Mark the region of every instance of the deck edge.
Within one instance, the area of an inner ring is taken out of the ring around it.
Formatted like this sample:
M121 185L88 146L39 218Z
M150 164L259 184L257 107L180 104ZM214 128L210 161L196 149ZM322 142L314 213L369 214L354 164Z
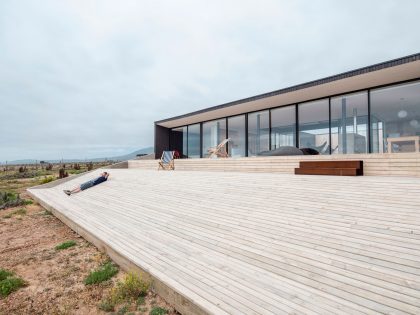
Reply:
M27 190L28 194L38 203L44 208L52 213L57 218L83 238L90 243L97 247L99 251L104 252L109 255L110 258L126 272L131 271L142 274L152 282L152 290L160 296L167 302L173 306L178 312L184 315L207 315L211 314L195 303L187 297L179 293L174 289L148 272L114 249L109 245L70 219L58 210L48 204L34 194L31 189L47 188L36 186Z

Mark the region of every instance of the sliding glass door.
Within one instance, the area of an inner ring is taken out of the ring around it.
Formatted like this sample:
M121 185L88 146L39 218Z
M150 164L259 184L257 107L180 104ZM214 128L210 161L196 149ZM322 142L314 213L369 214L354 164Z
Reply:
M267 110L265 111L257 112L248 114L248 156L254 156L258 155L258 153L269 150L269 111Z
M299 129L299 148L309 148L315 150L320 154L330 154L329 131L329 103L328 99L325 99L316 101L304 103L298 105Z
M230 142L228 144L228 152L229 156L234 157L242 157L246 155L246 144L245 119L245 115L238 115L240 116L228 117L228 138L230 138Z

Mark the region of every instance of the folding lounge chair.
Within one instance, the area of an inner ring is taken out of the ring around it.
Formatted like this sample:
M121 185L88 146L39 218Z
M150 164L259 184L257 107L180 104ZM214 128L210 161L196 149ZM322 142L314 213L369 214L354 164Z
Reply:
M158 170L162 169L161 168L165 170L174 170L174 157L175 151L163 151L162 157L161 158L159 162Z
M214 147L209 148L207 152L209 154L209 158L211 158L214 156L227 158L228 156L226 149L226 145L231 139L229 138L224 140L220 143L220 144Z

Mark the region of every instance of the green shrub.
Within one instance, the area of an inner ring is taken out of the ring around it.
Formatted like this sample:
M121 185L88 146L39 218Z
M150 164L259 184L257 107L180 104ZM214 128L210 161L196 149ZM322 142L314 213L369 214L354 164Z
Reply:
M47 177L46 177L40 181L41 184L45 184L53 181L54 179L54 177L49 176Z
M163 315L168 313L168 310L165 309L160 307L153 307L149 314L150 315Z
M18 199L19 197L19 195L14 193L8 192L0 192L0 200L4 203L8 202L9 201L14 201Z
M14 274L13 273L3 269L0 269L0 297L6 297L11 293L26 285L25 281L22 278L14 276Z
M102 301L99 308L106 311L113 311L116 305L125 302L130 302L137 301L138 306L145 303L144 295L145 296L149 288L150 284L149 282L145 281L138 275L134 273L129 273L124 277L123 281L118 281L115 287L111 289L110 294L104 299Z
M145 296L149 288L150 284L149 282L145 281L138 275L132 272L127 274L122 282L120 280L117 284L116 289L116 294L119 300L132 299L136 299L140 296Z
M100 309L106 312L110 312L114 311L114 308L115 306L112 301L108 298L105 299L100 302L99 306L99 310Z
M136 302L137 306L144 305L145 303L145 297L143 296L139 296Z
M0 281L2 281L9 277L13 276L13 273L8 271L4 269L1 269L0 267Z
M19 195L20 194L9 192L1 192L0 190L0 210L12 207L15 207L23 205L32 204L32 201L30 200L21 199Z
M114 263L108 262L107 262L96 270L91 272L87 277L85 280L85 285L97 284L102 282L108 280L118 273L118 267L113 264Z
M67 241L60 244L55 247L56 250L61 250L69 248L75 246L77 243L75 241L71 240L69 241Z
M128 306L126 305L122 307L118 310L117 315L125 315L128 311Z

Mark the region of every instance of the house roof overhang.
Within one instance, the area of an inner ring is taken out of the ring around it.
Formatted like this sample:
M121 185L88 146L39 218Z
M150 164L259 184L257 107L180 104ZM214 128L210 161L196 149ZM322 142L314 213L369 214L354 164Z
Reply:
M172 128L244 113L292 104L339 94L405 81L420 78L420 53L347 72L317 80L239 100L215 106L155 122L155 124L168 128Z

